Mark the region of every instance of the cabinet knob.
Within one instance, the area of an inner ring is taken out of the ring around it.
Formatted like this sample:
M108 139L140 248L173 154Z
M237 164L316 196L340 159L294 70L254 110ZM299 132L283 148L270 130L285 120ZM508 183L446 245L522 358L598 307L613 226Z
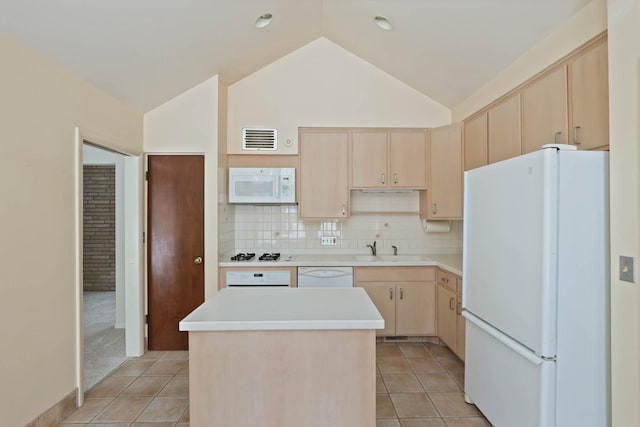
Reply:
M384 173L382 174L381 175L381 184L385 184L386 182L386 177Z
M457 314L460 315L462 314L462 311L461 302L458 302L457 307Z
M389 299L392 300L393 298L393 288L389 288Z
M403 298L404 290L403 288L400 288L400 300L404 299Z
M399 174L395 173L394 172L393 177L394 184L397 184L399 182L398 175Z
M579 126L575 126L573 129L573 143L576 145L580 145L581 143L578 139L578 130L582 128Z
M437 213L437 205L438 204L434 203L432 205L432 213L435 214Z
M341 213L343 216L346 215L346 207L344 203L341 208Z
M450 310L455 310L455 298L451 297L449 301L449 306Z

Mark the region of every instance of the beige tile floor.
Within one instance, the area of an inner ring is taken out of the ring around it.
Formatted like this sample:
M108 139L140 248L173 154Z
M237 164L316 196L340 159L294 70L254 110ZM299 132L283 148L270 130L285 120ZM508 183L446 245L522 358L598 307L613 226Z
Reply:
M463 398L464 364L446 347L429 343L377 343L376 347L378 372L377 377L376 427L491 427L474 406L465 403ZM85 404L63 420L61 426L73 427L189 427L188 384L188 353L175 351L159 352L150 351L138 358L130 359L85 394Z
M376 347L378 372L377 377L376 427L490 427L491 425L473 405L466 404L463 393L464 373L464 364L446 347L430 343L377 343Z
M61 426L118 427L189 427L188 386L188 351L177 351L157 352L151 351L145 353L142 357L129 359L107 377L85 393L85 404L63 420Z

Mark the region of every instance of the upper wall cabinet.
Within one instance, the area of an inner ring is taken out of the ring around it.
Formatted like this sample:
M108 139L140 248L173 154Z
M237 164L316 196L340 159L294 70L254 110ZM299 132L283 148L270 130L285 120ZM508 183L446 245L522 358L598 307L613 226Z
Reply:
M570 143L575 145L580 149L590 149L604 147L609 145L608 82L608 58L607 39L604 38L568 63L570 103L569 107L570 115L569 125L571 129Z
M523 121L522 136L522 154L539 150L544 144L566 144L568 140L567 135L568 118L567 111L567 66L562 66L530 84L523 89L522 94Z
M364 130L352 130L351 137L351 188L357 189L378 188L376 189L393 188L424 189L427 185L427 173L426 169L427 151L426 131L422 129Z
M509 94L486 107L464 122L465 142L465 171L484 165L483 139L486 138L488 164L538 150L545 144L573 144L579 149L607 149L609 144L607 35L600 35L575 52L512 90Z
M488 130L487 128L487 113L486 111L464 122L464 171L487 165L488 160L487 155Z
M351 154L352 159L351 166L351 186L357 188L386 188L389 182L388 175L388 164L387 160L388 150L388 133L385 131L363 131L352 131Z
M333 218L342 219L349 217L349 198L348 177L349 163L348 130L316 129L301 129L299 134L300 150L299 217L312 219Z
M423 194L421 194L421 214L429 219L437 220L452 219L461 219L463 215L462 203L463 195L463 174L462 159L463 155L462 138L462 125L458 123L452 125L431 129L429 147L429 188L427 192L427 202L425 207Z
M520 155L521 153L521 123L520 94L518 93L507 98L503 101L488 110L488 155L489 163L493 163Z

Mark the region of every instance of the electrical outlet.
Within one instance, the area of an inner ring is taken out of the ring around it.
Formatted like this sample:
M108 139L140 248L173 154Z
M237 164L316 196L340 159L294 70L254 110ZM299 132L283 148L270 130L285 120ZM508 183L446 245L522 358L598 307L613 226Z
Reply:
M635 282L634 275L634 258L626 256L620 256L619 266L620 272L619 270L620 280L625 281L633 283Z
M321 245L324 246L328 246L326 245L333 246L337 245L337 237L333 236L322 236L321 239Z

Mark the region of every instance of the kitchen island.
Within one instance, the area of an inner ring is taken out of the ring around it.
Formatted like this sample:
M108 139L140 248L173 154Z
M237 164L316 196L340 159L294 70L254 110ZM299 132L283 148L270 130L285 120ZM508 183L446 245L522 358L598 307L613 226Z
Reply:
M190 421L195 426L246 427L270 426L367 427L375 427L375 330L384 328L384 321L363 289L355 288L305 289L283 288L250 288L246 289L223 289L187 316L180 324L180 330L189 331Z

